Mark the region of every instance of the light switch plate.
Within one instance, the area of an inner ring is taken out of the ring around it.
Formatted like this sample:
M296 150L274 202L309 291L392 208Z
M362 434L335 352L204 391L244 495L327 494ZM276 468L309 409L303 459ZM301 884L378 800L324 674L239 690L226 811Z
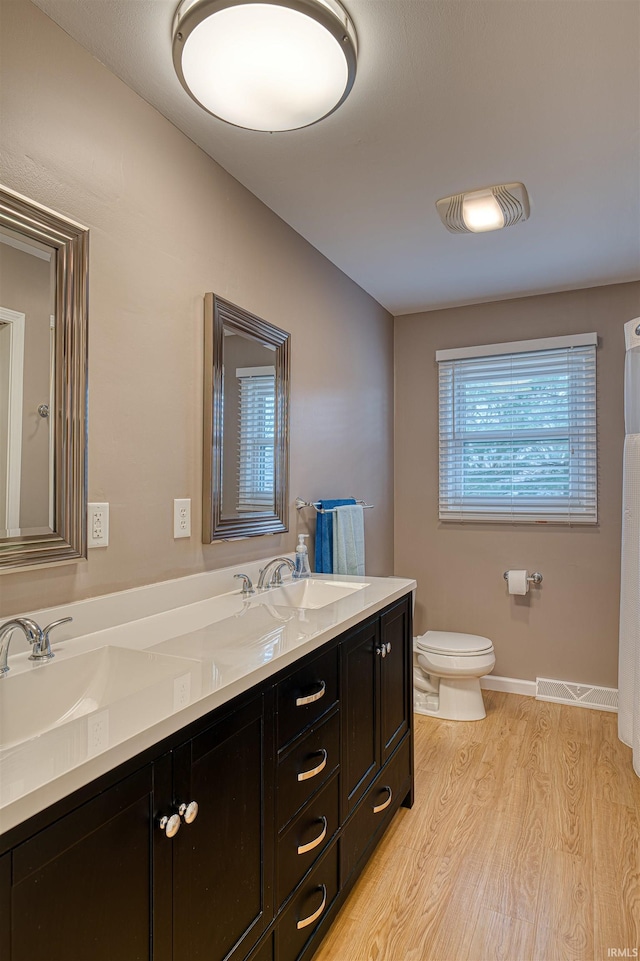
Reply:
M87 517L88 530L87 532L89 548L102 547L107 547L109 543L109 503L89 503Z

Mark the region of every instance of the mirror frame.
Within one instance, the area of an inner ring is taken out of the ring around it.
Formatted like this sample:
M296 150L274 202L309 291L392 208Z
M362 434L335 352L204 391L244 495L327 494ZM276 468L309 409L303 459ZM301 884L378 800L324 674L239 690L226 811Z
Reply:
M0 539L0 573L87 558L87 376L88 354L87 333L88 311L88 229L0 185L0 224L55 249L56 255L54 394L55 399L53 460L54 472L54 528L51 532Z
M203 493L203 543L284 532L288 530L289 417L290 353L290 334L212 293L206 293L205 298ZM254 516L226 518L222 516L222 450L223 436L222 409L224 328L253 337L275 348L275 365L276 377L274 476L275 486L274 510Z

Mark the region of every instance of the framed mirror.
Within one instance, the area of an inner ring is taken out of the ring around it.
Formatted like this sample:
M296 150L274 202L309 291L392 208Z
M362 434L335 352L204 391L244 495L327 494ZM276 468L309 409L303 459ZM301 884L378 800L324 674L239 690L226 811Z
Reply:
M289 391L290 363L289 334L254 315L210 293L205 296L203 543L288 531Z
M0 185L0 572L86 557L87 454L87 330L88 230Z

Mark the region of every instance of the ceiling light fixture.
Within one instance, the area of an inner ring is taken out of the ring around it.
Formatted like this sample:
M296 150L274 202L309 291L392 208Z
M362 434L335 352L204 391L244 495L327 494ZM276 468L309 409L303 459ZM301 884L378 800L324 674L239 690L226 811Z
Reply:
M180 82L192 98L209 113L231 124L248 129L271 132L298 129L315 123L332 113L347 97L356 78L357 40L352 21L337 0L183 0L176 12L173 31L173 62Z
M457 194L438 200L436 206L441 219L447 229L452 232L479 233L507 227L528 219L530 211L529 197L524 184L518 182L497 185Z

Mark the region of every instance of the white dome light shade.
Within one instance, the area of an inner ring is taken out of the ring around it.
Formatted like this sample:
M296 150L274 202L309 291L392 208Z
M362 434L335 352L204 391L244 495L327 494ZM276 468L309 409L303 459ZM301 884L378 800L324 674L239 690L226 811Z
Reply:
M355 74L355 38L344 12L342 21L324 0L316 0L319 18L302 11L315 9L314 2L276 2L230 3L218 0L203 0L188 4L181 21L183 6L178 9L174 38L174 62L179 78L193 99L215 116L237 126L259 131L280 131L297 129L314 123L331 113L349 93Z

